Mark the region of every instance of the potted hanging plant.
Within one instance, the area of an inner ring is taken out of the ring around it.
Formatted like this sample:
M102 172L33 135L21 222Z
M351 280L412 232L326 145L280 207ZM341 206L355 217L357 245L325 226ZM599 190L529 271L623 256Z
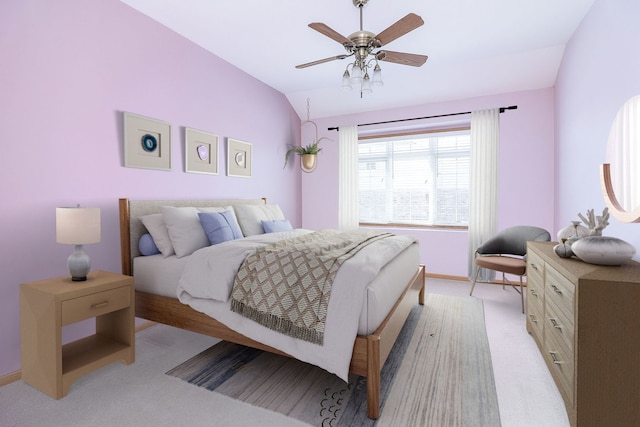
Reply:
M283 167L286 167L289 158L291 154L297 154L301 156L301 162L303 169L310 170L314 168L316 163L316 159L317 155L322 149L319 145L320 141L326 138L320 138L320 139L312 143L305 146L293 146L289 145L289 149L287 151L285 155L285 163Z

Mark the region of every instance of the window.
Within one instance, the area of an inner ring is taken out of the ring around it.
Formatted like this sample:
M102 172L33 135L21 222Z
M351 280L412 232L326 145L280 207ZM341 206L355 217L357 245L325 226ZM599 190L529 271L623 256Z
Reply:
M361 223L386 224L401 224L427 226L468 226L469 206L470 129L463 129L387 137L369 137L359 141L359 207Z

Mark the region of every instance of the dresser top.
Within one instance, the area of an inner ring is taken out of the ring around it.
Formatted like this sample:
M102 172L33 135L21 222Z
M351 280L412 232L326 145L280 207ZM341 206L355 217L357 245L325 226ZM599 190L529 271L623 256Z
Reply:
M604 282L629 283L640 284L640 263L632 260L620 266L607 266L591 264L582 261L575 257L569 258L562 258L556 255L553 248L558 242L528 242L528 248L533 250L548 263L558 270L562 274L573 279L588 280L595 280Z

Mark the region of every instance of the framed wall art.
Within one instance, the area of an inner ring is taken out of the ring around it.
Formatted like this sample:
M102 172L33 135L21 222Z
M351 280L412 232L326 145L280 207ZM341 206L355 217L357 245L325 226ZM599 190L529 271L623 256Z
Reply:
M218 136L210 133L189 128L185 128L185 172L218 175Z
M246 177L252 177L252 144L234 139L230 138L227 138L227 176Z
M171 126L169 123L154 119L145 117L130 113L124 111L124 166L129 167L165 170L171 170Z

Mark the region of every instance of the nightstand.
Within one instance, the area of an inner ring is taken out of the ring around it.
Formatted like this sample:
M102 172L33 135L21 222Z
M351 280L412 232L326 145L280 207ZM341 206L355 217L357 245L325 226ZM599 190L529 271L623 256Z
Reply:
M108 364L119 361L128 365L135 361L134 295L134 281L132 277L103 271L92 271L85 282L73 282L69 276L22 284L20 291L22 380L56 399L64 397L68 392L71 385L76 379ZM96 334L61 346L62 327L90 318L95 318Z

